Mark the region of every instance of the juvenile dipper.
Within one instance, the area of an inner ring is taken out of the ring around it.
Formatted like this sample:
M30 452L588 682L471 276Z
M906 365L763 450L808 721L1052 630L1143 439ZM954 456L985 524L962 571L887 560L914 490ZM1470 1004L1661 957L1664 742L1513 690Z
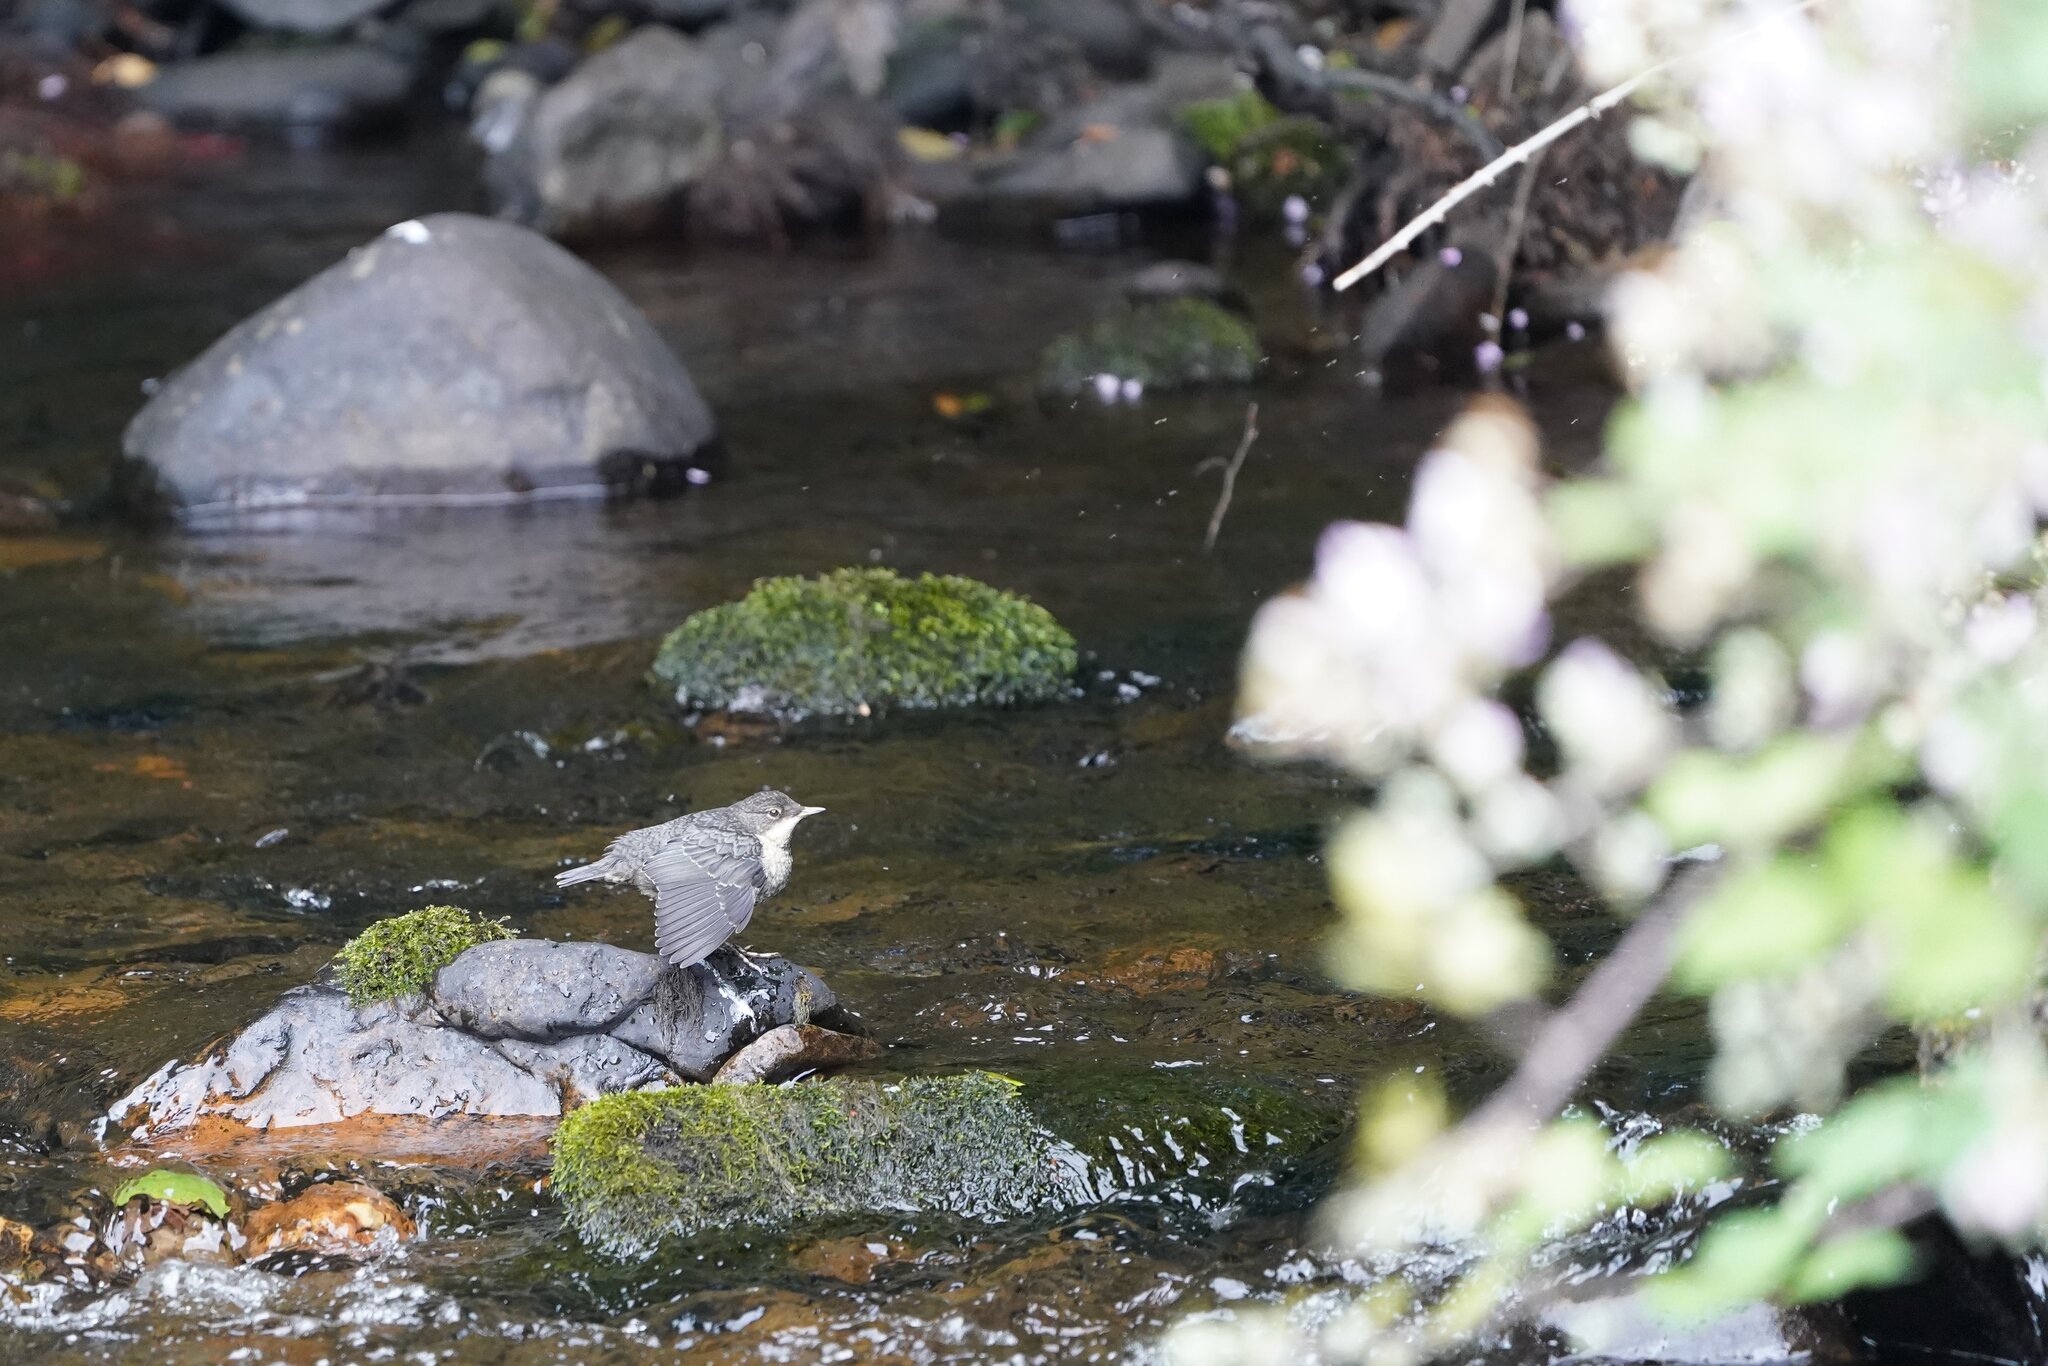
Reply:
M778 894L787 884L793 864L789 841L798 822L825 809L802 806L782 792L765 789L732 805L692 813L617 837L600 860L557 874L560 887L596 880L632 884L655 901L656 938L659 955L677 969L695 965L747 926L757 901Z

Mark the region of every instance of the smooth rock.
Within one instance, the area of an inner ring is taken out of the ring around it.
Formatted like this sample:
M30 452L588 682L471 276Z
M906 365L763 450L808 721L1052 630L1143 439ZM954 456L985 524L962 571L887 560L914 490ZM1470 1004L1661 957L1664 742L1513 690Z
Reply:
M663 968L660 958L596 942L510 939L475 945L438 972L427 997L448 1023L484 1038L545 1041L607 1030L652 995Z
M479 124L478 136L491 157L485 175L505 214L557 237L642 232L679 211L681 196L720 152L722 74L717 62L692 41L668 28L651 24L585 60L563 81L541 93L520 111L517 127L507 132L502 112L488 129Z
M307 127L339 131L359 129L397 118L417 81L416 63L383 47L364 43L325 47L231 50L160 67L154 79L134 92L141 106L180 123L207 126Z
M712 1084L725 1085L778 1081L823 1068L843 1066L879 1055L881 1048L874 1040L810 1025L781 1025L761 1035L729 1058L714 1075Z
M337 33L389 6L393 0L222 0L227 8L254 28L322 35Z
M527 229L469 215L441 214L400 224L240 324L166 382L127 428L123 492L132 507L202 525L266 519L290 525L328 508L497 505L677 487L714 436L712 418L687 374L650 325L614 287L569 253Z
M731 1054L772 1028L787 1023L807 1023L815 1017L837 1018L836 997L813 973L783 958L766 958L758 971L727 948L672 978L674 998L643 1004L610 1031L613 1037L665 1061L678 1075L693 1081L708 1081Z

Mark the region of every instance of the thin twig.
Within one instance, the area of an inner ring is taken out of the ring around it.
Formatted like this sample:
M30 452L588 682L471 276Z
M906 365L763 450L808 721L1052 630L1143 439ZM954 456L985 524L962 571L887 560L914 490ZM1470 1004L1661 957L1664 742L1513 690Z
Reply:
M1656 901L1642 911L1607 957L1586 978L1571 1001L1551 1013L1536 1031L1513 1076L1459 1127L1468 1131L1482 1130L1494 1124L1522 1124L1556 1114L1663 983L1673 961L1678 931L1693 907L1720 875L1719 865L1695 865L1678 874Z
M1332 286L1341 292L1369 276L1429 229L1443 222L1453 208L1494 183L1501 172L1520 163L1583 124L1619 105L1650 79L1683 62L1703 58L1754 35L1768 25L1814 7L1820 0L1799 1L1699 53L1679 55L1657 64L1598 95L1505 152L1459 184L1387 240L1370 255L1338 276Z
M1496 263L1496 283L1491 310L1501 338L1505 338L1507 304L1512 274L1518 256L1527 213L1544 154L1541 150L1533 154L1525 166L1512 203L1505 236Z
M1526 6L1526 0L1513 0L1510 19L1504 46L1504 58L1501 69L1498 90L1500 100L1505 105L1512 99L1514 83L1518 70Z
M1250 449L1258 435L1257 418L1259 405L1254 401L1247 408L1243 434L1232 458L1225 468L1220 495L1210 518L1204 540L1204 553L1212 552L1233 496L1236 479Z

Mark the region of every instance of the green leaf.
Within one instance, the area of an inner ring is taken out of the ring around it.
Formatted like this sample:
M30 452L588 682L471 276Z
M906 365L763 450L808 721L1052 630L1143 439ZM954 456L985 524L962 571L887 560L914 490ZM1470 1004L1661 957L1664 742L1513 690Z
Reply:
M115 1192L113 1202L117 1210L141 1195L159 1202L206 1209L216 1217L226 1219L229 1209L227 1195L219 1185L199 1174L168 1169L154 1169L124 1183Z
M1557 485L1546 499L1546 516L1568 562L1576 567L1591 568L1632 562L1647 554L1655 544L1651 529L1638 512L1629 488L1617 481L1580 480Z
M1786 856L1735 874L1709 892L1681 929L1674 980L1683 988L1703 995L1732 980L1792 972L1839 944L1852 922L1852 912L1831 878L1806 857Z
M1646 805L1677 846L1719 842L1736 851L1771 847L1815 822L1828 810L1878 776L1860 752L1857 735L1791 734L1753 755L1731 756L1695 749L1679 756L1650 790Z
M1653 1301L1670 1312L1689 1317L1707 1317L1735 1306L1769 1298L1782 1287L1800 1264L1826 1213L1808 1202L1789 1203L1775 1208L1743 1210L1724 1215L1705 1232L1695 1255L1685 1265L1652 1281L1648 1289Z
M1967 42L1963 50L1963 89L1969 99L1976 126L1985 133L1999 134L2009 131L2012 124L2031 121L2048 114L2048 7L2035 0L1978 0L1971 8Z
M1981 1129L1984 1115L1975 1100L1957 1087L1924 1087L1916 1078L1906 1077L1875 1086L1853 1098L1819 1128L1784 1139L1774 1150L1774 1163L1786 1174L1797 1178L1819 1198L1830 1202L1860 1198L1907 1181L1934 1183Z
M1833 1299L1862 1287L1895 1284L1912 1273L1915 1256L1909 1242L1895 1230L1875 1229L1845 1235L1822 1244L1803 1260L1788 1282L1785 1296L1797 1303Z

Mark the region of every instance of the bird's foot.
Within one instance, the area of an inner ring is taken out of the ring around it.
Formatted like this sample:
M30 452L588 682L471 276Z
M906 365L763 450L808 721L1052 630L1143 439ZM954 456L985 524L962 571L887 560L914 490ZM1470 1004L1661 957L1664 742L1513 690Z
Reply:
M748 967L758 974L766 975L769 970L764 960L782 958L781 954L769 953L756 954L736 945L730 945L731 950L736 957Z

